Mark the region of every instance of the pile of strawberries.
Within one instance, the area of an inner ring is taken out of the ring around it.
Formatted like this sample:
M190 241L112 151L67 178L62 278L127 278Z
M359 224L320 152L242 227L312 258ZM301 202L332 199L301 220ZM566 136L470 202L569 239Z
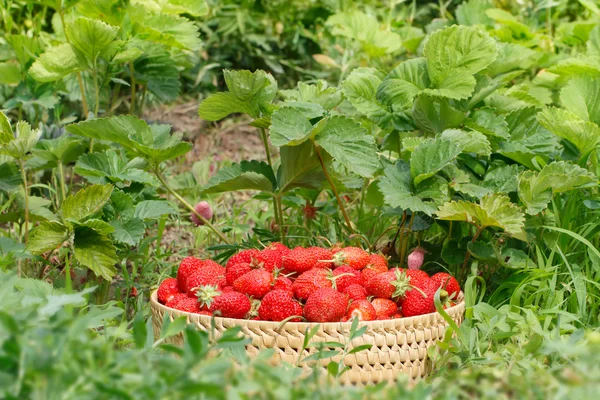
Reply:
M176 278L168 278L160 284L157 295L160 302L168 307L187 312L231 318L273 321L343 322L356 318L366 321L407 317L435 312L434 295L441 287L440 296L445 307L453 306L460 291L459 283L448 273L438 273L432 276L421 270L389 269L387 259L379 254L371 254L357 247L309 248L297 247L291 250L282 244L274 243L262 250L252 249L240 251L229 259L225 267L213 261L187 257L180 264Z

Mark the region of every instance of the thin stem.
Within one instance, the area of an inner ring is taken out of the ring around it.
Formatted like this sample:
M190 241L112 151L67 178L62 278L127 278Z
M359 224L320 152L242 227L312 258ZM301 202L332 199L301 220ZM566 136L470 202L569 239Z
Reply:
M354 233L349 217L339 195L337 189L332 180L328 172L323 159L320 152L318 145L313 141L314 148L319 159L321 166L328 181L336 198L338 205L341 210L346 224L351 234Z
M273 166L270 152L269 145L265 129L264 128L260 128L261 135L266 154L267 159L269 166Z
M59 177L61 192L62 197L61 202L65 200L66 198L65 178L64 177L64 168L63 164L60 160L58 163L59 173Z
M19 161L23 183L24 193L24 231L25 229L24 236L24 242L26 246L28 242L29 232L29 201L28 197L29 190L27 180L27 175L25 169L25 165L24 160L20 157ZM20 277L22 273L21 269L21 265L19 263L18 270L18 276ZM25 263L25 270L27 270L28 261L26 258Z
M136 82L134 74L134 67L133 62L129 62L130 80L131 80L130 85L131 83L131 95L130 110L130 114L134 115L135 111L136 91Z
M142 116L144 107L145 107L146 96L147 90L147 86L143 86L141 102L140 101L140 106L138 110L138 115L141 116Z
M97 65L95 60L94 59L93 72L93 78L95 94L95 100L94 117L97 118L98 116L100 99L99 96L99 89L98 80Z
M283 211L282 206L281 197L277 196L274 196L275 208L276 206L278 216L279 218L278 223L280 230L281 236L281 240L284 245L286 245L286 239L284 226Z
M199 218L202 223L212 230L224 243L229 244L233 243L219 230L209 221L196 211L192 205L187 202L184 198L171 188L157 168L153 170L156 176L163 185L165 189L181 202L181 203Z
M476 241L483 230L483 227L477 227L477 229L471 241L471 243L474 243ZM464 273L464 271L466 268L467 263L470 257L470 250L467 249L467 250L463 264L462 272Z

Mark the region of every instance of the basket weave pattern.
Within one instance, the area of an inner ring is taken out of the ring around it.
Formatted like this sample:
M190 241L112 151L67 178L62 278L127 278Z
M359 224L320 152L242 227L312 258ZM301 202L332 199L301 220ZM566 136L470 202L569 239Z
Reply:
M443 338L448 324L438 312L420 316L388 320L361 322L358 326L368 326L365 334L353 341L350 348L365 344L373 345L370 349L346 356L344 363L351 369L342 376L341 381L346 383L365 384L396 380L398 373L406 373L413 380L424 377L429 373L431 368L427 358L427 349ZM272 361L276 363L283 361L295 365L299 359L316 352L316 348L306 349L304 354L300 354L304 339L304 332L316 325L315 323L287 323L282 326L279 322L244 320L214 317L214 331L217 337L229 328L240 326L243 333L252 341L246 348L250 357L267 348L272 348L276 351ZM200 330L212 331L213 317L205 315L192 314L165 307L157 301L156 291L151 294L151 306L153 317L154 335L159 338L164 315L169 314L171 319L181 316L186 316L189 323L196 325ZM310 343L323 342L335 342L344 343L348 340L351 323L320 323L320 328ZM463 300L459 304L445 310L459 326L463 319L465 304ZM168 342L179 345L183 343L182 334L169 339ZM322 361L324 366L332 359Z

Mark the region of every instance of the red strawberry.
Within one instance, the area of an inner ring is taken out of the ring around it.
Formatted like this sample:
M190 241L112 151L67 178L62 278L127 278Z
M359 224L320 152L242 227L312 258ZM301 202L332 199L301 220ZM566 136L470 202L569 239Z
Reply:
M344 265L335 269L332 274L333 275L332 279L334 279L334 286L341 292L343 292L343 289L350 285L354 284L363 285L363 280L361 276L360 271L358 271L349 266Z
M447 273L441 272L434 274L430 279L437 283L439 287L446 290L446 291L451 298L456 299L460 292L460 288L459 284L456 279Z
M375 309L373 305L367 300L356 300L351 303L348 309L347 316L350 320L356 317L361 321L371 321L377 319L377 314Z
M165 305L166 307L173 308L176 303L184 299L188 298L187 294L185 293L178 293L169 300Z
M224 267L215 261L210 259L204 259L206 260L202 260L202 267L210 266L213 267L219 267L223 268Z
M204 219L208 220L212 219L213 213L212 208L209 203L205 201L200 201L202 202L197 203L194 209L197 213L201 215ZM191 213L191 218L193 223L197 226L204 225L204 223L195 213Z
M382 298L390 299L394 295L396 288L393 283L396 278L395 272L390 271L385 273L379 274L371 278L365 286L365 288L370 295Z
M429 276L425 271L421 270L409 270L399 269L400 272L404 272L408 277L418 279L427 279L430 277Z
M200 313L201 309L197 299L190 297L186 297L171 305L171 307L180 311L191 313Z
M251 308L251 304L250 301L246 295L233 291L228 292L223 292L219 295L215 297L209 308L213 315L220 316L226 318L233 318L240 319L244 318Z
M222 293L223 292L230 292L235 291L233 287L228 285L229 286L224 286L220 289Z
M416 247L408 256L407 261L408 269L413 270L419 270L421 267L423 263L426 252L423 248L419 247Z
M304 317L310 322L338 322L345 316L348 305L348 299L347 295L343 294L332 288L320 288L309 296L304 307Z
M248 249L241 251L229 258L228 263L227 261L226 267L236 264L241 263L252 263L255 258L260 251L256 249Z
M296 247L283 257L283 267L287 270L291 272L303 273L315 267L320 268L327 268L327 263L317 263L322 254L323 249L315 248L310 248L306 249L301 247Z
M173 278L167 278L160 284L157 292L157 296L160 303L165 304L169 302L174 296L180 293L178 287L178 283L177 279Z
M236 279L248 272L252 271L252 266L250 263L243 262L231 265L227 265L226 272L225 276L227 285L233 285Z
M266 249L275 250L279 251L283 256L287 255L291 251L288 247L283 244L279 242L271 242L266 248Z
M281 269L283 265L283 256L280 250L267 248L261 251L256 255L255 260L258 266L259 266L272 273L275 269Z
M362 300L367 299L367 293L364 287L360 285L356 284L353 284L346 286L341 292L348 295L351 301L352 300Z
M283 290L273 290L264 296L258 309L258 313L261 320L270 321L282 321L292 316L302 316L303 312L302 306L298 302L293 299L291 292ZM290 321L299 322L301 318L295 318Z
M390 318L395 319L403 318L403 315L399 312L395 313L397 314L391 315L393 316Z
M275 279L272 288L272 290L282 290L287 291L291 293L293 293L292 285L293 285L292 281L287 277L283 275L278 275Z
M196 297L196 292L199 287L208 285L225 286L225 275L226 269L219 265L210 264L201 268L196 272L188 277L186 281L186 291L189 297Z
M292 284L292 289L296 298L300 300L307 300L310 295L320 288L332 288L332 282L329 278L331 271L327 269L315 268L301 274Z
M177 272L177 278L179 290L182 292L186 292L186 280L188 276L189 276L198 270L203 266L203 261L197 258L193 257L185 257L181 262L179 268Z
M234 281L233 286L235 290L257 299L261 299L271 290L271 286L273 282L273 274L263 269L255 269L243 275Z
M361 272L364 282L368 282L372 277L381 273L384 273L388 271L388 266L387 259L383 256L379 254L370 254L370 261L367 265Z
M370 261L370 257L369 253L362 249L357 247L345 247L338 252L334 254L333 261L336 266L347 265L357 270L361 270L367 266Z
M407 317L426 314L435 312L434 296L439 287L436 281L429 279L418 288L414 288L406 292L401 302L402 314ZM440 297L443 301L446 297L448 293L442 292Z
M371 299L371 303L375 309L378 317L385 317L389 318L390 317L398 312L398 305L393 301L388 299L382 298L376 298L372 300Z
M333 252L329 249L320 247L313 246L305 249L311 253L317 262L315 263L315 267L324 268L334 268L334 265L330 262L325 262L322 260L331 260L334 256Z
M413 271L396 268L385 273L374 276L367 284L366 287L368 293L376 297L392 299L397 299L402 298L407 291L413 286L418 287L425 281L429 280L428 275L422 271Z
M201 309L198 313L198 314L203 315L211 316L213 315L212 312L211 312L207 310L203 310Z

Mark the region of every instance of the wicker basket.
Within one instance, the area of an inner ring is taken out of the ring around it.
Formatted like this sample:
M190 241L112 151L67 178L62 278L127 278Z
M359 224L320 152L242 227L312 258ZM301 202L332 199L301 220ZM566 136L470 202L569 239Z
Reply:
M387 320L360 322L360 325L368 327L364 335L354 340L352 347L370 343L372 348L346 356L344 363L351 368L341 378L342 383L359 384L367 384L395 380L399 373L407 373L412 381L426 376L432 370L427 358L427 349L443 338L448 324L438 312L419 316ZM253 341L247 347L248 356L256 355L261 349L274 348L273 362L277 363L283 361L295 365L298 358L316 352L315 348L308 348L303 355L299 355L306 330L314 327L316 323L288 322L282 326L279 322L244 320L214 317L214 331L217 335L234 326L241 326L243 333ZM188 321L203 330L211 330L213 317L188 313L165 307L157 301L156 291L151 294L151 307L153 315L154 335L159 338L164 315L169 314L172 319L183 315L187 317ZM344 343L349 335L351 322L344 323L320 323L320 329L310 342L337 342ZM459 326L463 319L465 304L463 300L459 304L445 310ZM184 339L181 334L169 339L169 343L181 345ZM324 366L331 360L323 360Z

